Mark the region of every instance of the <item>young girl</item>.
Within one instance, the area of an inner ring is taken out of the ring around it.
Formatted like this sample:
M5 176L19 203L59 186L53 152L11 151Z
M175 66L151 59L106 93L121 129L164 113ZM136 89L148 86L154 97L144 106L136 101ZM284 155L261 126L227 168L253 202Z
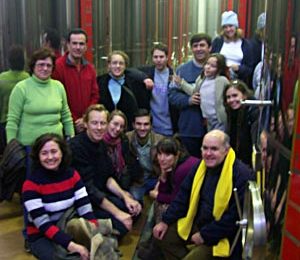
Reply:
M32 157L34 169L23 185L23 200L28 213L27 233L30 246L32 252L37 258L47 260L56 259L55 252L55 243L61 246L68 252L77 253L79 259L89 260L89 250L84 246L74 241L72 237L59 228L58 223L60 219L67 210L74 206L79 217L82 217L97 225L97 221L94 216L88 195L78 172L69 167L70 159L70 153L64 140L58 134L44 134L37 139L34 144L32 150Z
M225 109L223 103L223 92L224 88L229 82L227 78L225 77L227 73L227 69L225 61L225 57L221 54L214 53L209 55L207 60L204 65L203 73L196 79L195 88L190 84L184 81L179 85L180 89L186 93L191 96L195 93L199 93L200 102L200 106L202 111L203 117L207 119L207 126L208 130L219 129L225 131L226 127L226 114Z
M252 147L256 144L258 127L258 108L254 106L241 106L241 100L252 98L251 92L250 91L245 83L239 80L232 80L225 88L223 97L227 115L228 123L228 128L227 132L230 137L230 141L231 147L235 150L237 158L252 167Z

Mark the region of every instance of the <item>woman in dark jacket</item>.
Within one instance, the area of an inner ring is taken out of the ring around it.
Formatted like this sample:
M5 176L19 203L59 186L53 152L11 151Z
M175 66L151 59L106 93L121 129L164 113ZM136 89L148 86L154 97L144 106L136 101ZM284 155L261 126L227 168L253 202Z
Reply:
M242 37L242 31L237 27L239 26L237 14L232 11L227 11L222 14L221 24L222 28L221 35L213 40L211 53L220 53L224 55L226 59L226 65L229 66L231 79L240 79L248 83L253 72L253 58L251 44L247 40Z
M258 122L259 112L257 107L251 106L242 106L241 100L248 99L252 99L251 93L246 84L239 80L232 80L225 88L223 94L224 101L224 105L226 110L228 123L228 127L227 131L230 138L230 143L231 147L235 150L237 158L252 167L252 148L256 143L257 138L258 134Z

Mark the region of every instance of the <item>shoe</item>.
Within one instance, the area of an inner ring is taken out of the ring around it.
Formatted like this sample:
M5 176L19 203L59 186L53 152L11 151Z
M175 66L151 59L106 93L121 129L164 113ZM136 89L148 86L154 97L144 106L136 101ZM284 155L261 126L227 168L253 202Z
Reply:
M27 239L25 239L24 242L24 248L27 253L31 253L31 251L29 243Z

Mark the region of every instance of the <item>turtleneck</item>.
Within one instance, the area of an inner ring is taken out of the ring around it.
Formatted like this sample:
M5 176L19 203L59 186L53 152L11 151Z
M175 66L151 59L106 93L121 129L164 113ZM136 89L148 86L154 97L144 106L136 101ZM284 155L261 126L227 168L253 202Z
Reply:
M49 78L45 80L39 79L36 75L32 74L32 79L38 83L41 84L45 84L50 83L48 82L52 79L51 78L50 76Z

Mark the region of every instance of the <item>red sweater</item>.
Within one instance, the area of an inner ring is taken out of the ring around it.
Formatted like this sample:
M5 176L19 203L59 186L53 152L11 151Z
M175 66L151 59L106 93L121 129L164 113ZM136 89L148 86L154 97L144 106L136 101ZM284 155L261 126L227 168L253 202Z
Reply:
M56 66L54 71L52 75L52 78L59 80L64 86L66 90L68 102L72 115L74 121L82 117L85 111L91 104L95 104L99 102L99 91L98 86L96 80L96 72L92 64L88 63L85 59L82 59L82 63L79 71L77 68L68 58L68 52L64 55L56 60Z

